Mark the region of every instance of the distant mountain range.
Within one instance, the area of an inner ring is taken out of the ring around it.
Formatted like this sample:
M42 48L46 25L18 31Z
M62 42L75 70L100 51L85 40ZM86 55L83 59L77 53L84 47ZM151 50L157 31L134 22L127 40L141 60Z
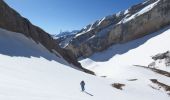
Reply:
M135 5L124 11L119 12L115 14L107 16L93 23L88 25L80 30L76 35L71 35L71 41L69 38L69 42L62 42L62 47L63 47L68 50L71 50L73 53L77 58L82 57L86 58L92 55L97 52L100 52L105 50L111 46L117 44L125 43L132 40L140 38L144 36L152 33L170 24L170 14L169 8L170 10L169 1L167 0L148 0L144 2L136 5ZM62 39L66 41L68 40L66 39ZM63 44L66 43L66 45Z
M75 30L71 31L65 31L58 33L60 34L52 35L55 39L56 38L63 37L67 35L71 35L76 34L81 30Z
M53 35L52 36L57 42L61 48L65 48L73 38L79 31L80 30L74 30L70 32L68 31L60 32L59 34Z

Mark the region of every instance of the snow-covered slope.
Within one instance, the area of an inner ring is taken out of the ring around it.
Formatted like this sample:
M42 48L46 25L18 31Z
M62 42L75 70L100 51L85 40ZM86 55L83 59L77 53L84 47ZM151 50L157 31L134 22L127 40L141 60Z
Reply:
M92 93L97 96L92 99L99 98L94 100L100 100L106 96L110 97L113 93L114 89L110 88L109 84L100 78L95 78L94 76L88 75L82 72L71 68L70 65L61 58L57 57L53 54L52 54L41 45L37 45L33 40L27 38L21 34L7 31L0 28L0 85L0 100L89 100L91 97L87 94L80 92L79 82L84 79L87 83L88 89L87 87L87 92ZM96 88L96 85L102 88ZM100 92L94 92L100 90Z
M0 0L0 28L2 28L13 32L17 32L21 34L25 35L25 36L30 38L38 43L40 43L46 48L50 51L53 52L58 52L67 62L71 63L76 66L76 67L81 69L81 66L77 61L73 54L67 50L63 50L63 49L59 47L59 43L58 45L55 40L52 38L50 34L46 32L42 29L40 27L36 26L33 24L26 18L21 15L16 11L12 8L5 2L7 0ZM19 52L20 51L16 52L19 53Z
M110 100L114 99L119 100L150 100L150 98L157 100L163 99L164 100L169 100L168 95L163 92L158 91L153 89L147 84L140 84L144 81L145 83L149 81L142 79L138 81L134 82L128 82L125 80L118 80L118 78L112 79L107 79L95 76L89 75L80 71L75 70L70 67L71 65L67 64L62 58L57 57L53 54L52 54L41 45L36 43L30 39L27 38L21 34L16 33L7 31L0 28L0 62L1 60L0 67L0 100L105 100ZM121 90L112 87L111 84L116 82L121 82L127 85ZM170 81L169 79L159 75L155 76L155 73L149 73L149 71L141 70L148 76L159 77L167 81ZM86 92L81 92L80 85L80 80L84 80L86 83ZM143 75L142 73L138 75ZM93 96L88 95L92 94ZM138 71L140 70L135 69Z
M84 59L80 61L83 66L94 71L100 75L105 75L113 77L117 77L118 76L114 74L118 73L121 74L121 69L128 66L138 65L142 65L147 66L153 61L152 56L153 56L159 53L165 52L169 50L170 50L170 44L169 46L170 40L170 26L169 26L164 29L159 31L152 34L136 40L123 44L118 44L111 47L105 51L98 53L95 54L89 58L85 59ZM121 76L129 77L129 75L123 74Z
M80 61L83 66L84 67L93 71L99 76L103 76L114 79L114 80L125 83L131 86L132 91L140 94L144 93L146 94L142 97L146 97L150 95L159 95L154 93L152 94L147 93L148 91L146 87L150 86L158 91L161 91L160 87L156 87L148 80L153 79L157 79L161 82L170 86L170 80L169 76L165 75L165 76L160 74L162 73L158 71L158 73L147 67L151 62L153 62L152 56L153 56L159 53L165 52L169 50L170 50L170 44L169 46L170 40L170 26L165 28L164 29L150 35L143 37L143 38L132 41L125 44L121 44L115 45L111 47L105 51L98 53L95 54L89 58L84 59ZM170 73L170 67L161 66L161 64L160 64L156 66L159 67L157 68L166 71L169 75ZM137 81L133 82L128 82L126 81L130 79L134 79ZM141 65L139 66L133 66L135 65ZM135 88L133 91L132 87Z

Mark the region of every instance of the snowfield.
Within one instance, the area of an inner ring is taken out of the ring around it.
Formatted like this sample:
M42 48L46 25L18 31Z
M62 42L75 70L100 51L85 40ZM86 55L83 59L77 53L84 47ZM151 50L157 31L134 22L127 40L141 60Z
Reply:
M164 30L146 37L142 39L131 42L126 44L114 46L109 49L101 54L101 52L93 56L99 58L107 56L114 52L117 53L105 62L102 58L97 62L97 59L93 60L91 58L87 59L81 61L84 67L88 68L96 72L99 76L93 76L74 69L65 61L61 58L54 55L47 50L40 44L35 43L34 41L20 34L0 29L0 100L114 100L152 100L150 99L159 100L169 100L169 96L165 92L164 90L159 91L151 88L152 83L148 80L153 78L170 85L170 80L168 77L160 75L146 69L132 66L134 64L140 64L144 65L150 62L150 56L160 52L168 49L169 47L170 40L168 39L170 35L169 32L170 32L169 27ZM122 48L128 46L133 47L136 43L141 45L132 49L127 47L127 51L123 53L118 53L114 51L120 51ZM111 86L114 83L120 83L125 84L122 91ZM80 80L84 80L86 83L86 92L81 92L80 85ZM105 75L109 78L98 77L101 75ZM138 79L135 81L127 81L131 79ZM165 45L159 45L160 41ZM148 40L144 42L143 40ZM93 96L88 95L92 94Z
M90 57L91 58L84 59L80 61L81 63L84 67L94 71L99 75L109 76L116 77L118 76L112 73L119 73L121 72L117 70L122 70L122 67L126 67L128 66L130 67L134 65L140 65L147 66L154 61L150 58L153 56L159 53L165 52L169 50L170 50L170 44L169 46L170 41L169 36L170 38L170 26L165 28L164 29L154 33L146 36L140 39L135 40L124 44L121 44L115 45L111 47L107 50L102 52L97 53ZM167 66L167 70L169 69ZM126 74L125 76L127 77Z
M83 66L84 67L95 72L98 76L104 76L118 82L126 84L125 89L126 92L134 95L144 99L142 100L148 100L154 97L155 96L157 96L162 93L161 89L159 90L152 91L151 86L155 86L151 83L150 79L157 79L165 84L170 86L170 78L166 76L162 75L159 74L145 68L139 67L134 66L134 65L138 65L147 66L153 61L151 57L159 53L165 52L169 50L170 50L170 44L169 46L170 40L170 25L162 30L159 31L152 34L136 40L123 44L114 45L107 50L102 52L97 53L90 57L82 60L80 60L80 62ZM166 67L162 64L158 64L158 69L164 70L165 71L170 72L170 67ZM126 81L131 79L136 79L136 81L132 82ZM167 100L170 98L166 98L165 99L166 95L163 100ZM159 91L161 92L159 93L154 93ZM140 95L143 95L143 97L140 97ZM160 99L156 98L154 99L158 100Z
M101 78L89 75L71 68L69 64L68 64L62 59L47 51L42 45L38 44L38 45L33 41L18 33L11 32L1 29L0 30L0 100L91 100L102 100L105 98L110 99L108 98L113 98L114 90L110 85L108 81ZM96 96L92 97L85 93L82 93L80 88L80 84L79 84L81 80L85 80L87 86L86 91Z

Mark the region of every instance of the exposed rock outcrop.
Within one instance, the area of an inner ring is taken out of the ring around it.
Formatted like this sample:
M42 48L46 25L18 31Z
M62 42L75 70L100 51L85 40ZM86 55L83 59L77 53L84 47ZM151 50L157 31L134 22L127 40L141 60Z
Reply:
M156 63L157 60L164 60L165 66L170 66L170 51L166 51L168 52L158 54L152 57L153 61L154 59Z
M124 84L119 83L116 83L112 84L112 88L113 87L117 89L123 90L123 87L126 85Z
M158 54L152 57L152 59L156 60L163 59L170 59L170 51L166 51L168 52Z
M29 20L23 17L18 13L11 8L2 0L0 0L0 28L2 28L10 31L17 32L23 34L29 38L32 38L36 43L40 43L45 47L51 52L56 53L56 55L59 55L55 52L58 52L65 60L74 65L78 68L86 72L88 72L93 73L81 67L81 64L77 62L77 60L73 53L68 50L61 49L58 45L58 43L56 46L56 43L51 36L40 28L32 24L31 23Z
M122 43L143 37L144 36L154 32L170 24L170 0L149 0L147 1L139 4L132 7L125 11L120 12L104 18L95 22L95 23L89 25L84 28L78 33L76 35L67 46L66 49L71 50L76 57L88 57L97 52L103 51L112 45Z
M151 86L155 89L159 90L163 89L166 93L167 92L168 95L170 95L170 86L157 80L158 79L150 79L150 81L156 85L158 86ZM159 87L159 88L158 89L158 87Z

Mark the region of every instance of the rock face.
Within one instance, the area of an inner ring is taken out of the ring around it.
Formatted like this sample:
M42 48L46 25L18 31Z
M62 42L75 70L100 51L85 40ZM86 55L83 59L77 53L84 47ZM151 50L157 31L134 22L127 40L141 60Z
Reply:
M29 38L32 38L35 42L40 43L45 47L51 52L55 53L58 52L65 60L74 65L78 68L84 71L88 72L89 71L81 67L80 63L78 63L76 57L68 50L61 49L56 43L50 35L38 27L33 25L28 19L24 18L18 13L11 8L2 0L0 0L0 28L2 28L10 31L17 32L23 34ZM58 55L57 53L56 55Z
M88 57L95 53L95 52L99 52L102 51L115 44L124 43L132 40L137 39L154 32L170 24L170 0L148 0L148 1L133 6L127 10L108 16L89 25L84 28L78 33L76 35L65 48L72 51L74 55L78 58L79 57Z
M158 54L152 57L152 59L156 61L159 60L165 60L165 62L164 62L166 66L170 66L170 51L166 51L168 52Z

